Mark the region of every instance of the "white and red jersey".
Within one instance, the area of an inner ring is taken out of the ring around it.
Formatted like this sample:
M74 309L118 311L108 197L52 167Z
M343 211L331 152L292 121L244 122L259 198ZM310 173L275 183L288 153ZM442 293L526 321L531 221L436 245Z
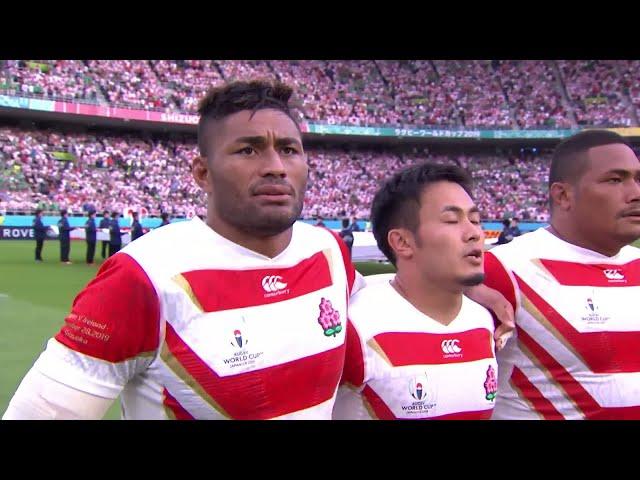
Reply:
M632 246L625 247L613 258L565 242L543 228L514 239L511 243L496 247L485 255L486 284L501 291L516 309L516 333L499 354L499 394L493 418L502 419L640 419L640 315L633 305L640 296L640 250Z
M405 299L387 282L377 282L366 286L354 295L350 306L347 339L347 351L343 384L339 390L334 411L334 419L487 419L491 416L497 388L497 367L493 342L494 324L491 315L485 308L464 296L459 315L446 326L424 315Z
M298 222L294 224L291 244L275 258L268 258L221 237L196 217L192 220L168 225L139 238L105 263L98 274L77 297L62 329L50 342L35 366L44 374L76 389L111 399L121 395L123 417L127 419L329 419L344 364L347 303L356 275L344 245L333 232Z

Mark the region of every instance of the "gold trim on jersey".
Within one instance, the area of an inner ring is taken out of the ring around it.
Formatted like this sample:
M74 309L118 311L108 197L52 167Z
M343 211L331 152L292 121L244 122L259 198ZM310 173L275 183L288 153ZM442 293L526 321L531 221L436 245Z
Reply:
M511 377L508 382L512 389L518 396L521 400L529 406L530 411L534 412L538 416L540 420L544 420L544 416L539 412L537 410L533 404L523 393L520 388L515 385Z
M335 284L334 273L333 255L331 249L323 249L322 252L328 264L330 272L330 274L332 285Z
M379 420L379 418L375 413L373 408L367 398L363 395L361 395L362 402L364 407L372 418L374 420Z
M359 393L365 384L359 386L355 385L348 381L343 382L340 386L348 388L348 389L357 393Z
M374 338L372 338L366 342L368 346L372 349L386 362L391 366L393 367L394 366L384 351L377 342Z
M153 351L142 352L136 355L136 357L153 357L157 354L157 350L151 350ZM134 358L133 356L132 358Z
M554 282L559 283L555 276L545 267L542 263L540 259L531 259L531 261L535 267L539 268L538 269L543 271L548 277L554 281Z
M570 396L562 384L555 380L548 369L542 365L540 361L535 356L519 339L518 342L521 352L528 357L535 367L539 369L545 376L551 384L555 386L566 401L572 405L577 412L584 416L582 410ZM560 409L555 408L564 416ZM546 399L553 404L548 398ZM531 380L529 380L532 384Z
M204 389L197 380L190 375L175 356L171 352L166 342L162 346L161 354L160 357L170 370L182 381L188 386L204 401L213 408L221 415L231 419L231 417Z
M168 420L177 420L176 416L175 415L169 408L165 406L164 409Z
M201 312L205 311L196 297L191 287L183 275L179 274L171 278L186 294L193 303Z
M584 359L557 329L546 317L528 298L523 292L522 295L522 308L536 320L579 360L586 366L588 366Z
M169 420L177 420L177 418L172 410L163 402L163 407L165 414ZM165 394L164 396L163 394L163 399L166 398Z

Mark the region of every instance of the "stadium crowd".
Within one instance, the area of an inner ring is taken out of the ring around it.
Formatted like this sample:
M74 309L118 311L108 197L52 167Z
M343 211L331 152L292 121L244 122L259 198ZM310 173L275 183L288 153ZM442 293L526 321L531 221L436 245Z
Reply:
M298 90L306 119L325 123L370 126L378 125L507 128L565 128L579 125L620 126L637 125L640 105L640 89L637 79L640 72L640 61L579 61L425 60L415 61L367 60L337 61L307 60L268 61L210 60L35 60L0 60L0 93L41 97L61 100L100 103L131 108L176 112L196 113L198 100L208 87L226 80L253 77L275 77L293 84Z
M173 112L196 113L198 99L212 86L227 80L252 77L276 77L295 86L304 119L332 124L473 128L573 128L584 125L605 126L637 126L640 107L640 61L625 61L389 60L328 61L316 60L87 60L0 60L0 93ZM189 164L197 149L193 138L122 134L73 132L0 127L0 209L6 211L67 208L72 212L145 206L150 215L194 216L204 214L204 196L191 180ZM434 153L424 150L343 149L316 146L308 151L311 171L303 213L304 218L354 216L366 218L373 195L382 180L401 167L418 161L454 162L470 170L476 181L476 197L485 220L512 216L543 221L548 217L545 186L549 157L543 153L486 151L472 154Z
M102 133L84 133L2 127L0 131L0 166L4 172L0 211L56 210L65 207L72 213L79 213L94 209L98 211L144 207L151 216L166 212L173 216L190 216L204 214L204 195L191 179L190 160L198 153L195 139L187 137L173 139ZM476 195L484 219L498 219L508 216L546 220L547 214L545 184L548 158L542 155L503 153L465 155L432 153L425 149L394 151L388 150L323 148L315 147L308 150L310 169L309 186L303 209L303 218L337 218L348 216L367 218L374 193L382 181L391 173L406 165L427 160L443 163L456 163L470 170L476 180Z

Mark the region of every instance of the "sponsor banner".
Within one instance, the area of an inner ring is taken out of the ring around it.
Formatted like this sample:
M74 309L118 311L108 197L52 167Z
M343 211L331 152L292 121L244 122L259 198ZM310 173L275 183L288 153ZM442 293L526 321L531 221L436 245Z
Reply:
M485 139L563 139L581 131L578 129L549 129L547 130L485 130L481 131L480 138Z
M0 226L0 241L7 240L35 240L34 232L33 228L29 227L12 227Z
M24 109L46 111L54 111L55 102L50 100L27 98L3 95L0 95L0 107L6 107Z
M0 240L35 240L35 235L33 227L16 227L0 226ZM46 239L58 239L58 233L57 228L52 228L46 231Z
M31 240L35 241L34 229L31 227L14 227L0 226L0 241L9 240ZM84 240L86 237L84 228L76 228L70 231L70 240ZM47 231L46 240L58 240L58 230L56 226L53 226ZM102 240L109 241L109 233L108 229L98 229L96 237L98 241ZM131 237L130 233L125 233L123 228L122 243L125 244L129 243Z
M336 125L302 122L300 126L302 132L325 135L349 135L380 137L475 139L563 139L584 129L553 129L519 130L464 129L448 128L385 127ZM173 124L197 125L199 119L198 115L178 112L165 112L115 107L104 105L65 102L0 95L0 107L7 107L95 116L128 120L137 120ZM640 137L640 126L629 128L605 128L626 137Z

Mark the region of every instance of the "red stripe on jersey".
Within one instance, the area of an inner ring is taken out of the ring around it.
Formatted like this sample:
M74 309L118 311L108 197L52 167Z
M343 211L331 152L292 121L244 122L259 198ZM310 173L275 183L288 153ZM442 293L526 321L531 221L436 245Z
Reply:
M490 408L486 410L476 411L470 411L454 413L438 416L430 417L426 417L422 419L427 420L489 420L491 417L494 408Z
M341 237L335 232L333 230L327 229L335 238L340 248L347 276L348 290L348 295L350 296L352 291L355 280L355 269L351 260L348 248Z
M640 406L622 407L602 407L597 402L558 362L525 332L521 328L517 327L518 335L518 339L538 360L543 367L546 368L554 379L562 388L576 405L583 413L587 419L594 420L640 420Z
M194 420L194 417L187 411L182 406L168 391L165 387L163 390L163 404L171 410L177 420Z
M363 384L364 380L364 354L361 341L357 331L350 320L347 321L345 364L342 381L342 383L348 383L354 386L359 386Z
M510 380L514 387L521 392L522 396L533 406L534 410L542 416L546 420L561 420L565 419L549 400L545 398L536 386L532 384L520 369L514 366Z
M190 348L175 331L171 325L167 323L166 332L166 342L169 349L176 359L188 373L204 390L216 402L234 419L269 419L315 406L332 398L338 386L344 365L344 344L334 349L271 367L225 377L221 377L194 352Z
M56 340L73 350L109 362L120 362L143 353L156 351L159 344L159 322L160 312L158 296L149 278L137 262L127 254L122 253L108 259L102 266L94 279L75 297L70 314L65 318L65 324L56 336Z
M587 417L591 420L640 420L640 407L636 406L630 407L624 407L608 408L604 408L594 414L590 417Z
M640 286L640 259L635 260L622 265L602 264L587 264L553 260L540 259L540 261L561 285L574 286L615 287L623 287Z
M492 346L493 339L490 331L483 328L479 328L466 331L444 334L416 332L392 332L375 335L374 340L387 357L393 366L462 363L494 357Z
M557 330L582 358L590 370L595 373L625 373L640 372L640 332L636 331L626 332L579 332L561 315L516 274L514 274L522 293L536 308Z
M371 407L377 419L382 420L396 420L397 418L389 408L378 394L368 385L363 388L362 394Z
M188 283L195 297L206 313L275 303L296 298L333 285L328 262L321 251L312 256L300 262L293 267L243 270L198 270L182 273L183 277Z
M512 280L502 262L493 254L489 251L484 254L485 285L498 291L510 302L515 312L516 309L516 290Z
M521 328L517 326L517 335L518 341L527 348L538 361L542 367L548 371L549 373L587 418L602 408L589 393L585 390L583 386L572 377L560 363L559 363L530 336Z

